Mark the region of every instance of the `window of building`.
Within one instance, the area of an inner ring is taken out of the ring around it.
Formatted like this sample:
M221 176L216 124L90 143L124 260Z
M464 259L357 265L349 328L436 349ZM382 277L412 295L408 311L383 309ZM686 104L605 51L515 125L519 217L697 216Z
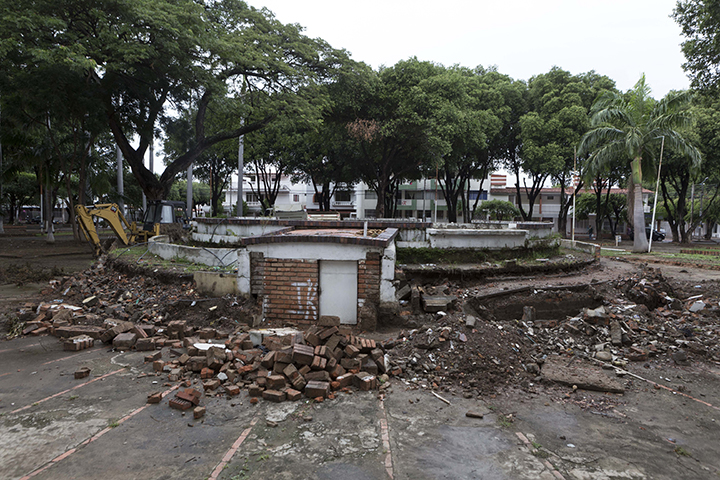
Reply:
M445 212L442 210L438 210L437 213L437 219L440 220L444 219L445 217Z
M554 196L552 195L548 195L547 197L546 195L546 200L553 200L554 198Z
M246 201L248 204L255 203L259 203L260 201L259 196L255 193L248 192L246 195Z
M294 203L298 203L300 201L299 198L299 194L293 194L293 201Z
M408 199L413 200L411 199L418 200L422 200L423 198L423 191L411 191L407 190L409 191L405 191L405 198Z
M469 193L469 198L471 201L478 200L478 196L480 201L481 199L482 201L487 200L487 196L488 192L485 190L479 191L475 190L471 190Z
M335 200L338 202L350 202L351 200L351 192L348 190L339 190L335 192Z

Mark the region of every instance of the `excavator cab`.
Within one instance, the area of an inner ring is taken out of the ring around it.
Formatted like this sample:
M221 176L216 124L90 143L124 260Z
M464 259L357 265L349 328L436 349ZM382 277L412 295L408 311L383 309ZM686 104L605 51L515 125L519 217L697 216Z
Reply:
M157 224L162 224L181 223L185 229L190 225L186 215L185 207L185 203L180 201L174 201L160 200L148 204L143 220L143 230L152 232Z

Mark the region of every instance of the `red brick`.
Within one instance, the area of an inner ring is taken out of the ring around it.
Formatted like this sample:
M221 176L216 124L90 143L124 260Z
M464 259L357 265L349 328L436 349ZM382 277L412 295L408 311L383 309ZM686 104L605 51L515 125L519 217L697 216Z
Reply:
M194 405L198 405L200 401L201 393L197 390L193 388L188 388L177 392L176 397L190 402Z
M248 388L248 395L251 397L258 397L262 395L263 389L263 388L256 384L251 384Z
M270 401L279 403L285 400L286 395L285 392L276 390L265 390L262 395L264 399Z
M289 401L294 401L298 400L303 397L302 396L302 392L291 388L289 388L285 390L285 392L286 396Z
M330 390L330 384L327 382L313 381L309 381L305 388L305 396L309 398L313 398L320 397L324 398L329 394Z
M240 387L236 385L231 385L226 387L225 386L226 391L230 396L234 396L239 395L240 391Z
M285 377L281 375L272 375L266 378L266 385L268 389L273 390L280 390L285 387L286 382L285 381Z
M147 403L150 404L157 404L161 402L162 398L162 393L160 392L156 392L148 395L147 399Z
M187 410L191 408L192 408L193 404L191 402L177 398L174 398L170 400L169 405L172 409L173 408L180 410Z

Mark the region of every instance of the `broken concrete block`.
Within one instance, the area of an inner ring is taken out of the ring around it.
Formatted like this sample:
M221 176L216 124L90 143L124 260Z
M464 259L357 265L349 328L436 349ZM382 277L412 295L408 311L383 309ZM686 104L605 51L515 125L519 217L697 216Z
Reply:
M610 329L611 341L612 344L617 346L622 345L622 329L617 321L613 321L610 325Z
M86 298L82 301L82 306L85 307L92 307L98 304L99 303L99 299L95 296L91 296Z
M396 293L396 298L399 300L406 300L410 299L412 290L409 284L406 284L406 285L399 289Z
M74 378L76 379L80 379L85 378L89 376L91 371L88 367L82 367L80 368L74 372Z
M203 417L204 416L206 411L206 407L195 407L193 410L193 415L194 419L198 419Z
M468 327L474 327L476 323L476 317L472 316L473 315L468 315L466 318L465 325Z
M423 308L426 313L436 313L442 311L446 311L451 308L457 299L455 296L438 295L434 296L423 295L422 298Z
M573 385L586 390L605 391L613 393L624 393L624 388L620 383L606 375L599 366L583 364L581 360L576 360L568 365L569 359L553 356L549 356L544 362L542 370L542 375L544 379L572 387Z

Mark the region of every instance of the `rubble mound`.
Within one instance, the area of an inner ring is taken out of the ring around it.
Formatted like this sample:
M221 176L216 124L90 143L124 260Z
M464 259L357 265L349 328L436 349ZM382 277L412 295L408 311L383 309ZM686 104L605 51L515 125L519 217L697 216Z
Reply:
M653 310L659 307L666 305L671 298L675 295L673 289L667 282L660 271L652 268L643 267L639 273L631 277L617 281L617 288L623 292L628 299L638 304L645 305L648 309Z
M392 366L401 368L404 381L423 387L454 392L460 390L468 396L477 396L493 392L500 386L518 382L528 377L524 364L530 360L526 341L510 323L496 322L479 319L471 326L466 326L466 321L459 315L448 315L431 325L424 325L418 329L400 332L396 340L385 344L389 349Z

